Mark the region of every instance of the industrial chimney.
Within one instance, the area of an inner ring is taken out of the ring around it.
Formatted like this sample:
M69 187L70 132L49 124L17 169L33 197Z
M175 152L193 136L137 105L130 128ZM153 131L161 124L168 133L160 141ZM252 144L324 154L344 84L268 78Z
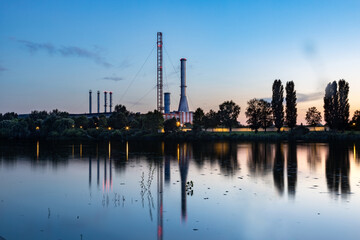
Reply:
M100 91L97 91L97 112L99 115L100 111Z
M107 113L107 91L104 91L104 113Z
M89 90L89 114L93 113L92 112L92 90Z
M112 92L109 92L110 98L110 105L109 103L110 111L108 112L112 113Z
M170 113L170 94L171 93L167 92L165 93L164 94L164 103L165 101L164 113L166 114Z
M186 94L186 60L185 58L181 58L180 60L181 64L181 96L180 100L179 107L178 111L181 112L189 112L188 104Z

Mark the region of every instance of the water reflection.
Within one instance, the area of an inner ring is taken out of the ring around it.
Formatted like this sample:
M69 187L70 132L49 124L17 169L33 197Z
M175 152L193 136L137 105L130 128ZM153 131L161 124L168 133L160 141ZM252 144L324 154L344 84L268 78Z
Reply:
M273 168L273 176L275 188L277 189L278 193L282 195L284 191L284 156L282 147L283 146L279 143L276 144L275 153L275 158Z
M350 167L349 152L347 146L343 144L339 143L329 143L329 149L328 154L326 160L326 175L327 185L329 190L336 195L341 195L345 198L349 192L350 194L350 184L349 179Z
M288 190L288 194L291 196L295 196L296 191L297 177L297 170L298 166L297 159L297 152L296 143L292 142L291 141L288 145L287 158L287 172Z

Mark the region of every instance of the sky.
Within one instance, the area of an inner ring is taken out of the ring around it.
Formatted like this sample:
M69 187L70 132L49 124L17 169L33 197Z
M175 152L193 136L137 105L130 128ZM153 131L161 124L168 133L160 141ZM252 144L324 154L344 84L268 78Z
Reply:
M298 99L298 123L305 123L304 118L307 108L314 106L323 112L323 98L326 85L331 81L345 79L350 84L350 117L356 109L360 109L360 69L360 1L304 0L287 1L283 0L253 0L221 1L209 0L187 1L126 1L118 0L38 1L0 0L0 113L10 112L27 113L33 110L48 110L57 109L74 113L88 113L88 91L93 90L93 113L96 105L95 91L113 91L113 104L123 104L132 112L146 112L156 109L156 33L163 32L164 50L164 92L171 92L171 110L177 110L180 96L180 58L187 58L187 92L190 111L200 107L206 111L217 110L219 105L226 100L234 100L241 108L239 122L245 125L247 101L253 98L271 98L273 81L280 78L283 83L294 81ZM103 93L100 100L103 106Z

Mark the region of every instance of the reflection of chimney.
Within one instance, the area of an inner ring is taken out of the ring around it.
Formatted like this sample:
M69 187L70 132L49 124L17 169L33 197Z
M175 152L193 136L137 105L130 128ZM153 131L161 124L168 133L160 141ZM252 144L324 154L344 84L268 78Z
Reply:
M165 166L164 170L165 176L165 183L168 184L170 183L170 176L171 172L170 163L170 157L169 155L165 155Z
M89 158L89 187L91 187L91 182L92 172L91 168L92 170L92 160L90 155Z
M180 100L179 107L178 111L181 112L189 112L188 104L186 94L186 59L184 58L182 58L180 59L181 63L181 96Z
M104 113L108 112L107 111L107 91L104 91Z
M109 105L110 109L109 111L111 114L112 110L112 92L109 93L110 97L110 107Z
M97 112L99 115L100 111L100 91L97 91Z
M92 90L89 90L89 112L91 115L92 111Z
M186 184L188 172L189 164L189 153L186 144L181 144L179 147L178 152L179 166L181 182L181 217L183 221L187 221L187 214L186 193L187 195L186 188Z
M170 94L171 93L167 92L165 93L164 94L164 100L165 104L164 111L166 113L170 113Z

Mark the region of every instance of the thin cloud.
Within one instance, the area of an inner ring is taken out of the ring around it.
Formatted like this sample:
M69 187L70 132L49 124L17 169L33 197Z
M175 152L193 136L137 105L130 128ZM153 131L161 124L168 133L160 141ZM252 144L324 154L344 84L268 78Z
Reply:
M297 101L300 102L306 102L318 100L323 98L323 93L321 92L314 92L316 93L311 93L305 94L297 93L297 99L298 97Z
M311 93L305 94L299 93L295 94L297 95L297 102L306 102L318 100L323 98L323 93L321 92L317 92L313 93ZM272 98L270 97L262 98L262 99L268 102L271 102L272 100ZM286 97L284 94L284 102L286 101Z
M119 81L125 80L121 77L111 76L113 77L105 77L102 79L106 80Z
M96 63L105 67L111 67L112 65L105 60L104 57L101 56L99 52L89 50L75 46L65 46L57 47L53 45L50 43L38 43L25 40L16 40L16 41L24 46L31 53L39 52L40 51L44 51L51 55L53 55L57 54L64 57L75 57L91 59L92 60Z
M0 72L7 71L8 69L4 67L3 68L0 64Z

